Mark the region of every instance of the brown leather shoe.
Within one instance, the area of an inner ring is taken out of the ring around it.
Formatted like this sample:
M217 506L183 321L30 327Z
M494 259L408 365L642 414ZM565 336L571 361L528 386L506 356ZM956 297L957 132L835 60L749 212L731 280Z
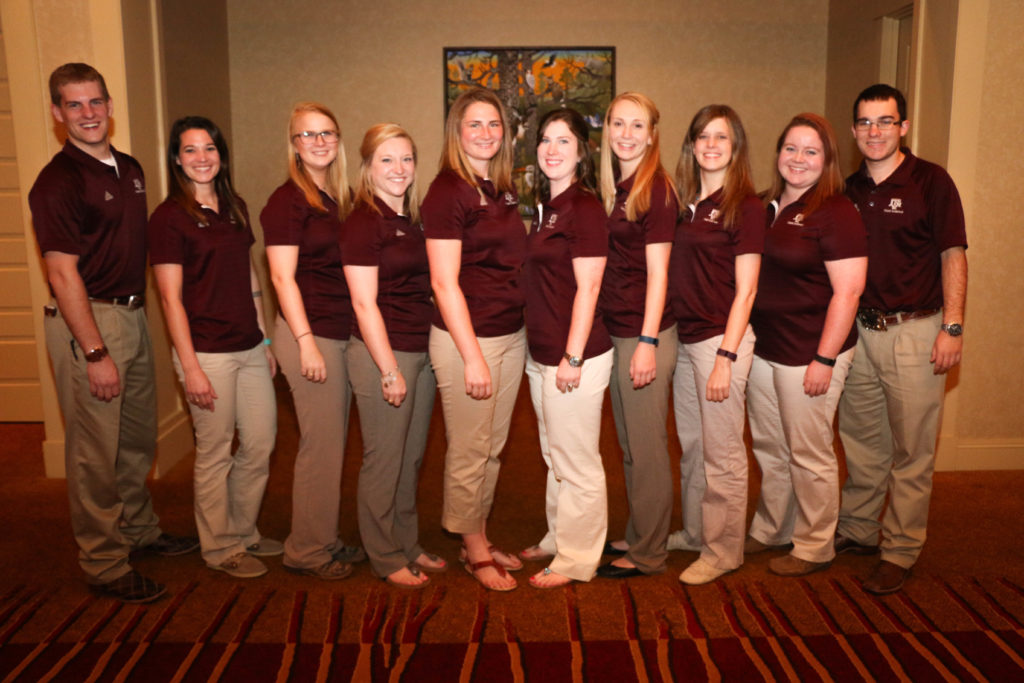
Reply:
M863 588L870 593L877 595L888 595L899 591L912 570L881 559L875 567L871 574L863 583Z
M879 545L868 545L859 543L837 532L834 538L834 550L837 555L847 553L860 556L865 556L875 554L879 552Z
M751 536L747 536L744 545L744 555L757 554L772 550L788 550L794 546L790 543L779 545L768 545Z
M814 562L798 558L790 554L773 558L769 561L768 568L770 572L780 576L801 576L825 569L830 566L831 561L819 562Z

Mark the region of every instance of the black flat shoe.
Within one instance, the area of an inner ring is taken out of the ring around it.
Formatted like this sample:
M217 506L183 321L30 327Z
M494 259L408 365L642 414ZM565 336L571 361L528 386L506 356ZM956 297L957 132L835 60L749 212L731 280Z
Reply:
M615 579L621 579L642 576L646 576L642 571L635 567L620 567L611 563L607 563L598 567L596 574L598 577Z
M612 545L612 542L606 542L603 549L602 554L607 555L621 556L626 554L627 550L622 550L617 548Z

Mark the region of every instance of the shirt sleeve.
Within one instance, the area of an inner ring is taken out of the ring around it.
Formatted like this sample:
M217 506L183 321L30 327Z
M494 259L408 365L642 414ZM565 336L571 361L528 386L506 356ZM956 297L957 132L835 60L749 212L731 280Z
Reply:
M860 215L851 201L843 195L836 195L831 198L827 207L823 206L820 210L827 211L821 229L819 240L823 260L828 261L867 256L867 235Z
M76 191L74 178L60 172L51 165L42 172L29 194L29 202L34 228L41 253L52 251L82 256L82 243L80 229L83 213L83 207L80 189Z
M766 225L766 210L760 199L755 196L750 196L745 199L740 208L737 222L733 227L735 244L733 250L733 255L750 254L762 254L764 250Z
M374 220L375 216L370 208L360 207L349 216L342 226L339 239L342 264L352 266L379 266L381 244L379 226L379 221Z
M674 192L668 187L665 179L659 177L654 180L651 193L651 204L643 221L645 240L645 244L673 242L675 230L679 215L679 206Z
M462 240L468 213L465 198L466 190L471 190L475 196L476 191L463 180L451 172L442 172L433 181L423 202L420 211L424 228L424 234L427 239L453 239Z
M280 245L297 246L301 244L301 232L309 209L305 202L297 200L297 192L288 183L279 188L272 194L260 215L260 220L264 235L264 242L266 246L276 246Z
M186 219L187 215L177 206L166 201L155 210L148 223L148 235L150 264L184 264L184 237L182 231L182 213Z
M567 235L570 253L573 258L590 257L608 257L608 239L607 218L603 206L597 198L585 194L574 203L571 227Z

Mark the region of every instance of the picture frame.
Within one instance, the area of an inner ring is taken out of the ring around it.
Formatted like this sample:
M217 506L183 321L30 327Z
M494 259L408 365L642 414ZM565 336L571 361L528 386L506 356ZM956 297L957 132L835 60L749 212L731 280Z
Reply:
M593 151L599 150L604 115L615 94L615 48L610 46L571 47L538 46L530 47L443 47L445 117L453 101L467 89L477 86L494 90L506 108L515 146L513 180L518 190L521 216L530 217L536 212L533 183L536 166L536 126L541 116L551 109L569 107L576 109L590 124L590 144Z

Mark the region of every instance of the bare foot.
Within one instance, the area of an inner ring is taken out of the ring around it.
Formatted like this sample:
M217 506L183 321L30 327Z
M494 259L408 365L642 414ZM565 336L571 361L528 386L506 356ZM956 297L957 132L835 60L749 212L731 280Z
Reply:
M423 552L416 558L415 563L424 571L438 573L448 570L448 564L444 559L437 555L427 552Z
M541 560L553 557L554 554L542 549L539 545L533 545L519 552L518 555L522 560L531 561Z
M394 586L402 588L419 588L429 583L430 578L420 572L418 567L411 565L398 570L390 574L386 578L386 582Z
M469 560L463 565L466 569L481 585L490 590L501 592L513 591L518 585L516 580L491 558L486 559L475 563Z
M609 545L619 551L626 552L629 550L629 545L624 539L620 539L615 541L609 542Z
M612 566L623 568L635 568L636 566L634 563L624 557L621 557L611 562Z
M570 578L552 571L548 568L545 569L530 577L529 581L532 586L542 589L551 589L565 586L575 581Z

